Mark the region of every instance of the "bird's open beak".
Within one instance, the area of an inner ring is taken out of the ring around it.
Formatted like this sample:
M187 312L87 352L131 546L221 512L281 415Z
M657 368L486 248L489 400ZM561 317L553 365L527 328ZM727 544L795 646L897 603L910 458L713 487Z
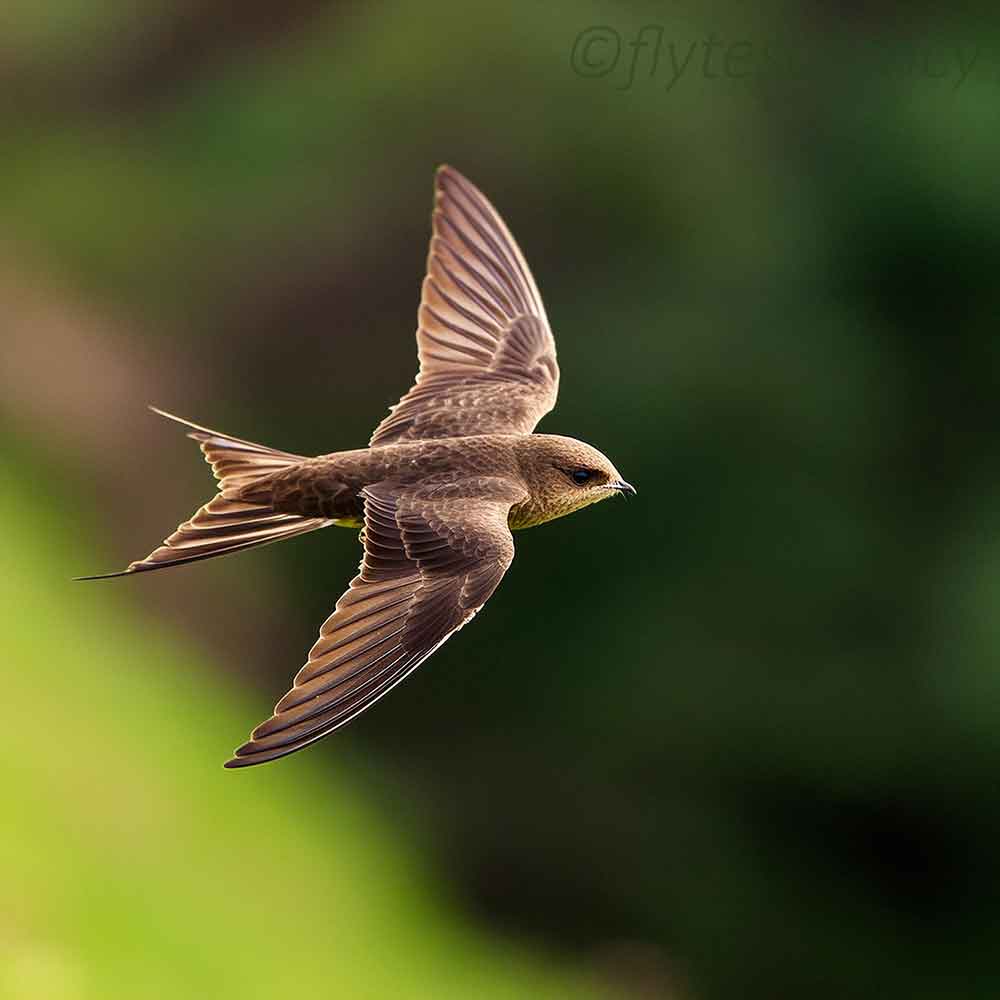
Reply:
M622 480L609 483L608 486L613 489L624 495L630 494L632 495L636 495L637 491L632 485Z

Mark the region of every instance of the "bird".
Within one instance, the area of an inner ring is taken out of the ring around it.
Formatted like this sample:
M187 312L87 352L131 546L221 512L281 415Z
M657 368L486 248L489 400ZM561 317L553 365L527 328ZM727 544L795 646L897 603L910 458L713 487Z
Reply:
M359 569L326 621L290 689L223 766L238 769L278 759L310 745L354 719L400 683L478 613L499 584L515 557L512 532L540 525L610 497L637 493L605 455L587 443L565 436L533 433L536 425L556 404L560 377L555 342L535 280L509 229L486 196L457 170L445 164L436 170L431 237L416 329L419 369L414 383L377 427L366 447L309 458L214 431L151 406L153 411L184 426L199 446L217 481L217 494L150 553L120 572L79 579L128 576L216 557L333 526L359 529L363 553Z

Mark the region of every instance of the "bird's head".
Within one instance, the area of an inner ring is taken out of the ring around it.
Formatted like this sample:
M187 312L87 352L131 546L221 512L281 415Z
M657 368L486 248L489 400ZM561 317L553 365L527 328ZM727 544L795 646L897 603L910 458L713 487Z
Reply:
M635 488L626 482L610 460L599 451L586 443L562 436L532 434L525 437L518 456L522 474L531 493L531 499L526 506L524 527L551 520L615 495L636 494Z

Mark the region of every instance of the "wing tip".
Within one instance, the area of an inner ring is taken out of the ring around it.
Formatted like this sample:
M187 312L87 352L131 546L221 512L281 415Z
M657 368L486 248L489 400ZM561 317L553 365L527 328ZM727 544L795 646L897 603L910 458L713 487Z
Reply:
M235 749L231 758L224 762L223 768L229 770L245 768L271 762L282 758L309 744L313 740L307 740L303 742L294 742L288 745L274 748L261 748L255 740L251 739Z
M442 163L435 169L435 186L440 191L446 190L445 185L451 183L461 188L480 193L473 183L457 169L453 166L447 163Z
M258 762L255 757L253 741L252 739L235 748L231 757L223 763L224 769L236 769L250 766Z

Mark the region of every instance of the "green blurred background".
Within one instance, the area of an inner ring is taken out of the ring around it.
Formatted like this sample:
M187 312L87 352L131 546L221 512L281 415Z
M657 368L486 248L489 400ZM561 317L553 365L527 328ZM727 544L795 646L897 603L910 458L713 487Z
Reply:
M0 401L4 745L0 760L0 997L319 997L996 998L1000 904L1000 616L1000 339L1000 50L995 11L940 14L933 5L787 4L342 4L143 0L135 4L7 1L0 44ZM211 563L109 584L69 584L71 575L115 569L146 552L211 493L210 477L191 442L143 408L150 402L240 436L309 454L360 446L415 373L414 319L427 243L433 167L450 161L494 199L531 261L558 340L563 396L540 429L582 437L608 453L640 494L519 536L516 565L481 617L371 713L306 753L250 772L224 773L220 764L279 696L358 562L354 533L333 531Z

